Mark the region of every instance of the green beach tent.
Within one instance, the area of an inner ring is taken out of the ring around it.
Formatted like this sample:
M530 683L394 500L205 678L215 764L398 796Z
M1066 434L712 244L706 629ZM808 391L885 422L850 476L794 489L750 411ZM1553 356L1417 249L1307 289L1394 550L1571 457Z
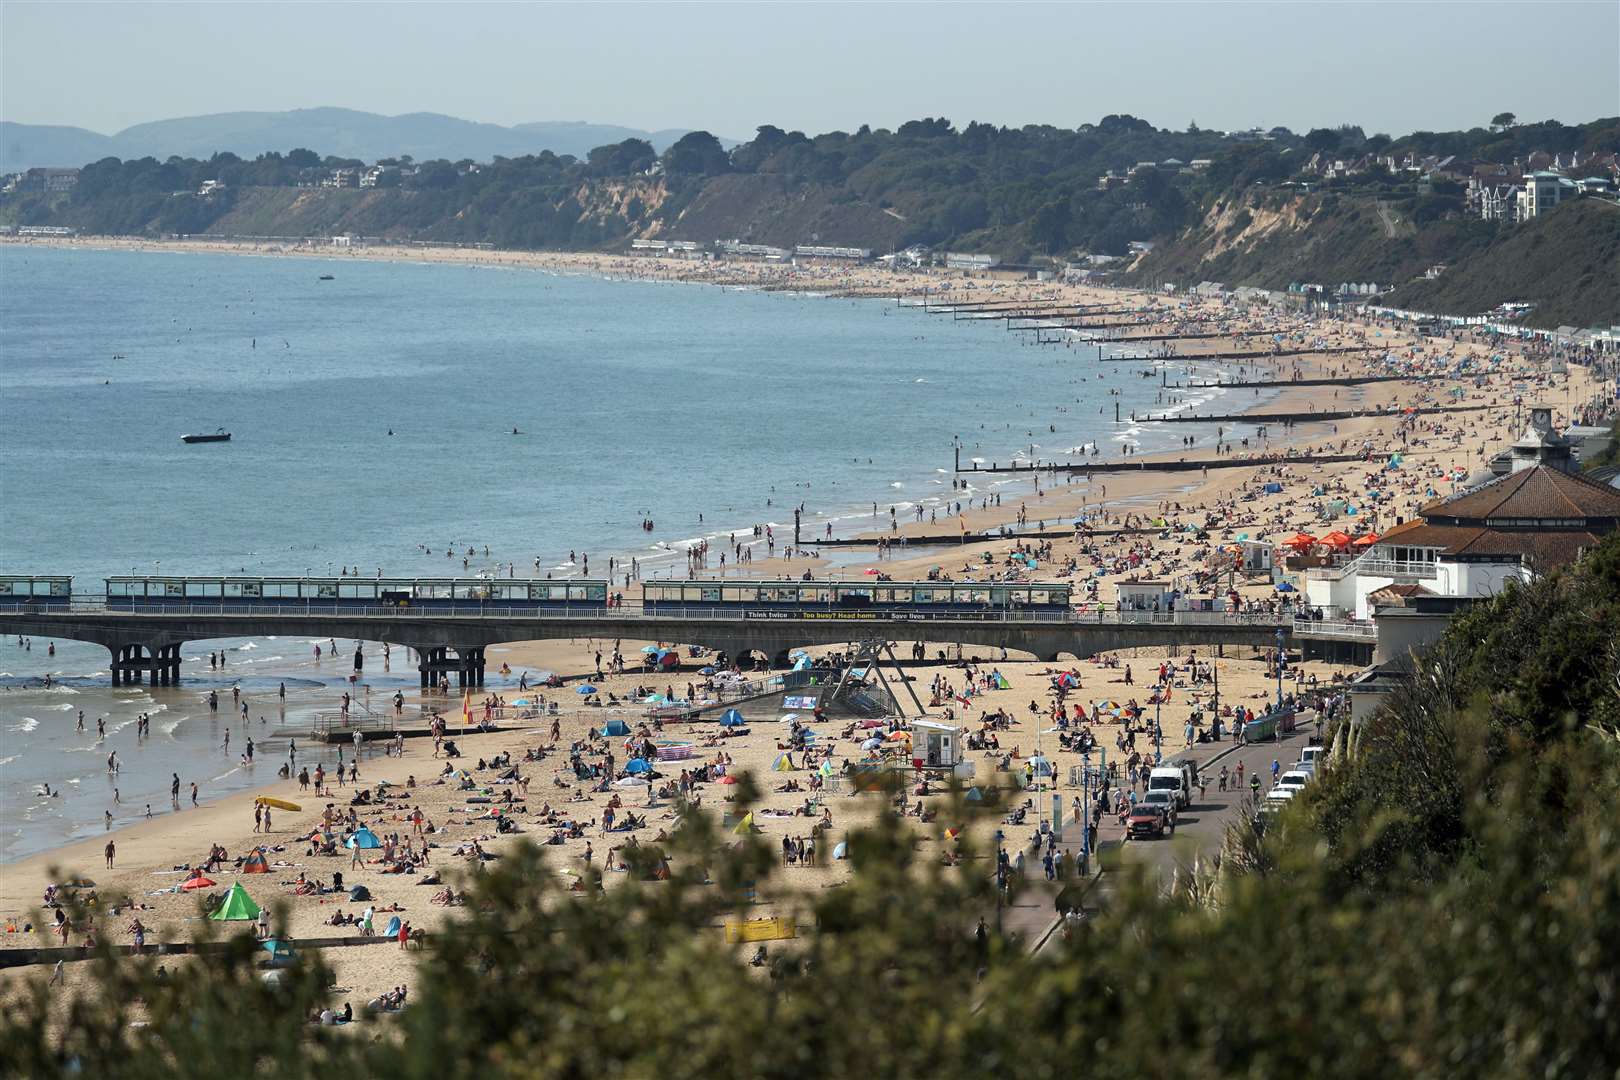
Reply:
M261 909L253 900L241 883L237 882L231 888L218 907L209 917L214 920L227 921L248 921L256 919Z

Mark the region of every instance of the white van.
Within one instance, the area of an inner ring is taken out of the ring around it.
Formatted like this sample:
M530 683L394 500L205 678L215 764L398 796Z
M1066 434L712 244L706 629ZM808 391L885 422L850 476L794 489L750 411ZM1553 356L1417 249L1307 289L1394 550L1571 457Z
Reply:
M1152 769L1149 775L1148 791L1166 790L1173 794L1178 807L1185 808L1190 804L1190 789L1185 769L1178 766L1160 766Z
M1300 758L1300 765L1310 765L1314 770L1319 771L1324 763L1327 755L1327 747L1317 744L1302 748Z

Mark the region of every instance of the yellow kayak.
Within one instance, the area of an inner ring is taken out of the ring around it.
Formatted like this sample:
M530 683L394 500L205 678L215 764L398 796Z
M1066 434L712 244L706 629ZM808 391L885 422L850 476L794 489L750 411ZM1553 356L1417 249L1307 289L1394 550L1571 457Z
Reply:
M300 805L287 801L271 797L259 796L255 801L257 805L270 807L291 812L298 812L302 809Z

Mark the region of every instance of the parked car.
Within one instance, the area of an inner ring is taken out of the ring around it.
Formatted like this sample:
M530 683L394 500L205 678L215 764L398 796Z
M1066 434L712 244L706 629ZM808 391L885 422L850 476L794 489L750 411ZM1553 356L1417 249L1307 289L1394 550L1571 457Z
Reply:
M1315 767L1320 767L1325 762L1327 755L1327 747L1318 744L1302 747L1300 759L1302 763L1307 763Z
M1139 838L1163 838L1166 834L1166 821L1162 810L1158 806L1142 803L1132 809L1127 821L1127 837L1132 839Z

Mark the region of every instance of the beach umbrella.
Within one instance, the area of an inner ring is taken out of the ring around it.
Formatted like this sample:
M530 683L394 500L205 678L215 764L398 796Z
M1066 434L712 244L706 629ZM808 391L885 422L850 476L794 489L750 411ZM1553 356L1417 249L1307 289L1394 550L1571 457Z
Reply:
M576 692L584 697L598 692L596 687L589 685L582 685L576 688Z
M1283 546L1291 547L1301 549L1310 547L1318 542L1316 537L1300 532L1283 542Z
M1343 532L1337 530L1327 534L1321 538L1321 543L1326 546L1341 548L1349 546L1351 542L1351 538Z
M739 783L736 777L728 774L720 778L717 783L724 786L733 786Z
M873 737L863 742L860 747L864 750L872 750L878 748L883 744L883 740L877 737Z
M217 883L213 880L201 875L198 875L188 879L181 885L181 889L187 891L205 888L214 887Z
M906 731L897 731L889 733L886 737L890 742L907 741L911 740L911 734Z
M231 888L215 911L208 917L213 920L224 921L249 921L258 917L261 908L253 900L241 883L237 881Z
M1378 542L1378 535L1369 533L1356 538L1353 542L1353 546L1360 547L1369 547Z
M734 708L726 711L721 717L719 721L720 726L725 727L738 727L746 725L746 720L739 711Z

